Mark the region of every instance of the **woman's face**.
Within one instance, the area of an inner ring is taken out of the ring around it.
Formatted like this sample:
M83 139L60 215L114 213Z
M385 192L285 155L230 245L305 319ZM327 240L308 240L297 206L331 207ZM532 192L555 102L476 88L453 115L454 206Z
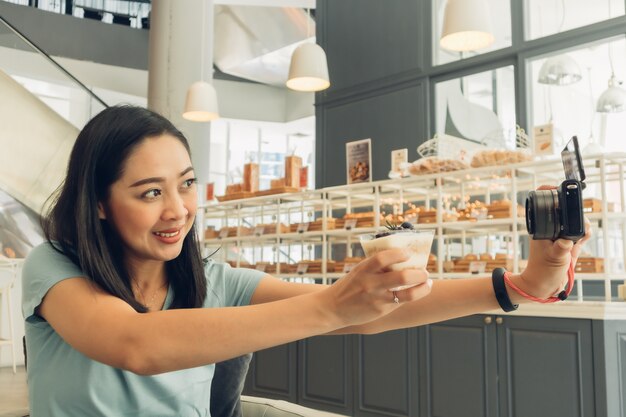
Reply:
M135 148L124 163L122 176L111 185L109 198L105 205L100 204L100 218L106 218L117 231L124 243L126 260L134 263L148 261L168 261L180 255L184 238L192 227L197 208L197 196L196 181L188 152L182 143L175 137L166 134L161 136L147 138Z

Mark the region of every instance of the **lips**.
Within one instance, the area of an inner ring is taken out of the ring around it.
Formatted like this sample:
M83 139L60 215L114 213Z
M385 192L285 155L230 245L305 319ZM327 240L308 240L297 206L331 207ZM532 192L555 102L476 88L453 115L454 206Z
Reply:
M180 230L178 230L174 232L153 232L155 235L168 238L176 236L180 233Z
M161 237L168 238L174 237L179 235L182 229L182 226L177 228L172 228L164 230L153 232L152 233L157 236Z

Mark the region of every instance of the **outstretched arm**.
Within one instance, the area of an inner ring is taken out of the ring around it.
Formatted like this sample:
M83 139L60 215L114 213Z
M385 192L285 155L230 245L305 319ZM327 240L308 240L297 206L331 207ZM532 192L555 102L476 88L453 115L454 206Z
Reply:
M86 279L79 277L62 280L49 290L39 308L38 312L66 342L86 356L109 365L145 375L177 370L213 363L265 348L332 331L350 325L371 321L395 309L397 305L387 301L387 288L414 283L415 275L401 272L386 272L388 265L407 260L407 254L401 250L382 252L362 264L338 283L321 291L272 302L242 307L179 309L140 314L123 301L105 292ZM421 296L418 291L413 291L413 297Z
M434 280L429 296L412 300L409 290L397 292L401 306L388 314L370 322L347 327L331 332L333 334L359 333L368 334L432 323L483 312L500 308L494 294L491 278ZM582 246L592 233L586 220L586 236L574 245L571 241L564 240L550 241L531 241L528 267L520 274L512 277L513 283L525 292L540 298L546 298L553 295L562 289L567 277L567 270L571 261L575 262ZM291 293L295 294L319 291L321 286L303 284L296 286L269 279L263 281L259 286L259 290L266 286L276 287L271 291L260 291L265 294L286 297ZM511 289L506 289L513 303L518 304L531 302ZM417 281L424 283L429 275L425 270L413 270ZM262 298L255 293L253 301L262 302L271 300ZM387 295L388 302L392 303L393 295L389 291Z

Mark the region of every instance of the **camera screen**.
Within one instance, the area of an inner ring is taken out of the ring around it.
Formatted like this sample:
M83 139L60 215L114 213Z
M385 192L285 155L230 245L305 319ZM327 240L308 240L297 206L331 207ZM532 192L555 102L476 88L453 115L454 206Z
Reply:
M566 179L573 179L581 182L585 180L585 175L578 144L577 137L573 136L561 153L562 160Z

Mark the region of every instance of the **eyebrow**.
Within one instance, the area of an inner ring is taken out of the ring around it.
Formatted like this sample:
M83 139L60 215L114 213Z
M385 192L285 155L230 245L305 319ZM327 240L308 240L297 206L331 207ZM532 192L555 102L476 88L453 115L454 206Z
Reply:
M165 178L163 177L152 177L148 178L142 179L130 185L130 187L135 187L150 183L160 183L165 182ZM191 171L193 171L193 168L194 167L190 166L184 170L180 173L180 177L184 176L186 174Z

